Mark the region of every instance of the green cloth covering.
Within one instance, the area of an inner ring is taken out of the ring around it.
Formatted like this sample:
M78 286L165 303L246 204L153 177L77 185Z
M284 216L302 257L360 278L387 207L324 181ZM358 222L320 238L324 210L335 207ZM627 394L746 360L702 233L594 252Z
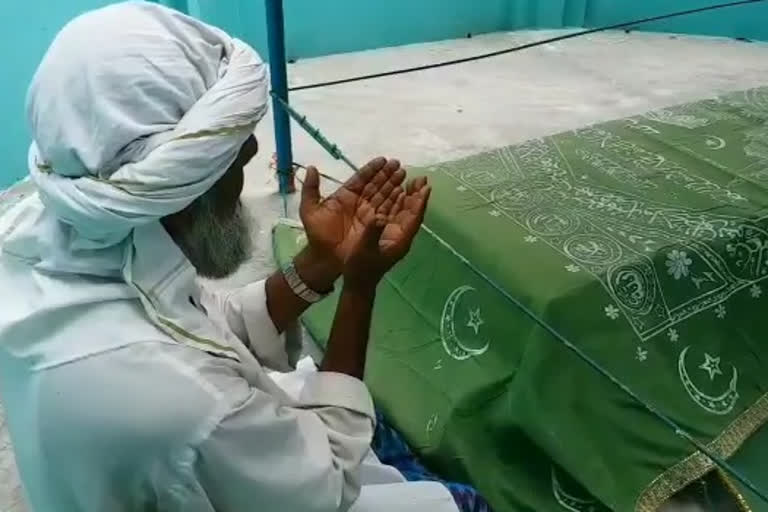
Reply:
M768 428L759 429L768 420L768 315L764 315L768 295L768 161L768 88L760 88L593 126L422 169L411 169L412 174L428 173L434 190L426 224L467 260L632 389L761 486L768 490ZM377 403L431 468L448 479L474 483L498 511L650 511L713 467L711 463L640 405L553 338L435 238L421 231L409 256L386 277L376 302L366 380ZM303 322L322 346L327 341L337 295L310 309ZM285 263L306 240L299 229L282 224L275 229L276 258ZM753 511L768 511L768 506L741 489ZM745 441L752 450L738 450Z

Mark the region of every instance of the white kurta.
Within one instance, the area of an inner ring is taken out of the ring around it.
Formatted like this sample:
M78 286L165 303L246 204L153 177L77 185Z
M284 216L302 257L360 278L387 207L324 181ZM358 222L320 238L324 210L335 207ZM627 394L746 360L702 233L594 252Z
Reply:
M312 364L304 364L295 372L279 376L280 388L265 369L292 370L301 347L287 345L276 331L267 311L263 281L224 295L199 293L192 268L158 222L135 230L133 243L144 260L146 278L140 284L151 298L173 305L175 317L217 333L216 342L239 353L239 361L201 351L206 339L193 346L178 343L150 322L135 292L121 282L118 270L111 276L46 271L45 246L67 242L68 229L48 215L34 195L0 218L0 389L22 478L32 511L87 512L154 510L194 512L260 511L297 512L346 510L355 501L352 511L456 511L448 490L436 483L407 483L395 469L380 464L369 449L375 419L371 397L362 381L341 374L317 372ZM77 268L87 268L87 250Z

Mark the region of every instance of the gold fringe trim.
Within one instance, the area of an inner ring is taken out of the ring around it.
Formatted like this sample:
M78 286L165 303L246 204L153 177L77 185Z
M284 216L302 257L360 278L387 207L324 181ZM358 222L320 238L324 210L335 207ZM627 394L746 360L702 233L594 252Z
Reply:
M714 463L702 453L697 451L676 464L654 479L643 491L636 502L635 512L656 512L661 505L678 492L694 481L701 478L714 467ZM748 438L761 426L768 421L768 393L766 393L725 428L721 434L708 444L707 448L720 457L726 459L731 457L743 443Z
M719 478L728 492L737 503L740 512L753 512L746 500L726 474L718 467L716 471Z

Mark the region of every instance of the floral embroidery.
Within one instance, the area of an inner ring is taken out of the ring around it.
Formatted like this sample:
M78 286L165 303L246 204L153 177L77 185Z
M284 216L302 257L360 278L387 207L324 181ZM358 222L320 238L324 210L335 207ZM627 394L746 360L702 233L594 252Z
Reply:
M667 266L669 275L673 276L677 280L678 280L689 275L689 267L691 266L692 262L685 251L681 251L674 249L667 256L666 266Z

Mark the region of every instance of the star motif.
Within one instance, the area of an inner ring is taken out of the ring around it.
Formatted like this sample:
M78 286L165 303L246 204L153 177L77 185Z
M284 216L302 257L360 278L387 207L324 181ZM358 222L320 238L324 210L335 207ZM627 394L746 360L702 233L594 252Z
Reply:
M720 357L713 357L706 353L705 354L705 361L698 367L705 371L709 374L710 380L714 380L715 375L721 375L723 374L719 367L720 361Z
M565 268L568 272L575 273L579 272L581 270L580 267L574 264L568 264L570 265L566 265Z
M484 324L484 320L482 319L481 314L480 308L469 311L470 318L467 324L467 326L473 329L476 336L479 332L480 327Z
M679 339L679 334L677 330L675 329L669 329L667 333L668 336L670 341L674 343L678 341Z
M636 359L641 362L643 362L647 359L648 355L648 351L639 346L637 348L636 355Z
M467 188L465 186L461 185L460 185L455 189L459 192L463 192L467 191Z
M612 320L615 320L619 318L620 311L619 310L615 305L611 304L610 304L604 307L604 309L606 316Z
M502 213L496 210L492 210L488 213L492 216L495 217L499 217L501 214Z
M534 243L538 241L538 239L537 237L532 235L529 235L524 238L525 242L530 243Z
M725 306L721 303L714 309L716 316L720 319L724 319L726 315L727 312Z
M751 297L756 299L761 297L762 293L762 289L759 285L755 284L754 283L750 289L750 293Z

